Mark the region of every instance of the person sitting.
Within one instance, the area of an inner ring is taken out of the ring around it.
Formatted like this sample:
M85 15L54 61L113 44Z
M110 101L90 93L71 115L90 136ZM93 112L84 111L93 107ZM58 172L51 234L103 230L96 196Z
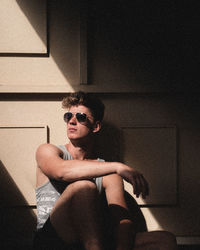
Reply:
M64 145L57 146L50 144L43 144L39 146L36 152L37 170L37 182L36 193L38 217L37 231L35 237L34 243L35 249L69 249L75 249L98 250L108 249L125 250L155 249L172 250L176 249L176 244L175 237L170 232L136 232L134 225L134 219L130 212L126 202L123 179L132 184L134 194L138 197L141 195L144 199L149 193L149 187L147 182L142 173L134 168L120 162L109 162L99 158L95 151L95 136L101 128L104 112L104 104L98 99L84 92L76 92L69 94L62 102L62 107L68 110L64 115L69 142ZM103 207L103 193L105 195L107 210Z

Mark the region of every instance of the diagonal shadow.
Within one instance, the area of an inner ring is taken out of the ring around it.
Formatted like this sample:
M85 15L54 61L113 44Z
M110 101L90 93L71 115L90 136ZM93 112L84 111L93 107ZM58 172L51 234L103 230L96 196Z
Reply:
M169 1L164 2L156 1L143 3L143 1L116 1L112 0L108 1L87 1L85 2L87 14L88 34L88 68L89 82L94 85L99 78L106 82L112 80L116 81L117 84L123 81L125 85L130 87L136 84L138 90L149 89L156 91L169 92L190 90L194 91L199 89L199 75L197 69L197 53L199 49L196 42L197 38L193 29L190 29L190 39L186 37L189 27L195 26L195 16L192 15L195 6L177 6L175 2ZM54 0L47 0L47 47L51 49L51 55L68 82L73 85L77 85L77 73L79 73L80 61L80 48L79 44L80 36L79 30L80 24L80 0L62 0L58 1ZM40 7L41 1L17 0L18 4L25 14L43 42L46 43L46 38L42 32L40 25L42 22L41 17L37 14ZM184 18L185 15L190 17L188 24ZM190 74L191 80L188 84Z
M0 228L0 232L2 239L6 239L13 238L18 239L27 238L31 239L33 231L36 225L36 217L32 210L34 207L29 207L27 202L23 196L12 178L9 174L6 168L0 159L0 223L1 227ZM0 245L1 247L3 243L1 240ZM19 204L16 207L15 204Z
M62 0L58 1L52 0L42 0L43 6L46 2L47 20L47 33L46 37L41 28L41 24L43 23L42 17L38 15L38 13L41 7L41 1L39 0L34 1L24 0L16 0L19 6L26 16L37 33L40 37L44 44L47 44L47 54L43 56L49 56L50 53L59 68L66 79L71 84L78 84L78 82L76 81L79 70L79 52L80 54L79 47L79 18L80 14L79 10L80 0L68 1ZM31 56L42 56L41 54L34 54ZM28 54L23 56L29 56Z

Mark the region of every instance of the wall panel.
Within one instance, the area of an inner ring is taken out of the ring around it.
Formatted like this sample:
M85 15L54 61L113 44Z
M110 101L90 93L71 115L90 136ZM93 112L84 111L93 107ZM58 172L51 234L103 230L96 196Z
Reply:
M39 144L47 142L47 126L20 126L9 125L5 126L0 126L0 139L1 149L0 156L1 166L0 197L0 202L2 206L14 206L35 205L35 196L34 189L35 191L36 171L35 152Z
M176 128L168 126L163 127L159 127L153 126L143 126L123 127L123 161L128 165L140 170L148 180L150 187L150 197L144 200L141 198L137 201L141 205L175 205L177 202L177 166L176 133ZM130 184L126 183L126 189L132 194L133 192Z
M37 0L32 3L26 0L1 0L0 11L0 34L1 32L0 41L0 56L5 55L13 56L29 54L30 56L33 54L47 54L47 5L46 0L39 1Z

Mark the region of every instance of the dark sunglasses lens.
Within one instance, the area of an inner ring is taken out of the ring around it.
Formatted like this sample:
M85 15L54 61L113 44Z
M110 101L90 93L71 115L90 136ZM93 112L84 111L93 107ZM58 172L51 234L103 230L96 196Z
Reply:
M85 122L87 118L86 114L82 113L78 113L77 112L76 117L79 123L80 122Z
M73 114L70 112L68 112L64 114L64 118L65 122L69 122L69 121L72 117Z

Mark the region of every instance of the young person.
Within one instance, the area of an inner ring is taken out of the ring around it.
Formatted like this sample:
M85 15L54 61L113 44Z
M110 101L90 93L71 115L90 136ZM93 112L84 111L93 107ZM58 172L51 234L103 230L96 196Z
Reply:
M37 185L36 192L38 215L37 233L35 239L35 248L42 249L55 249L54 244L57 248L94 250L113 249L121 250L136 249L169 249L171 250L176 249L175 242L173 235L166 232L136 233L134 229L134 221L127 206L124 194L123 179L132 184L134 193L138 198L141 194L144 199L149 193L148 183L139 171L120 162L107 162L99 158L95 153L95 134L100 130L104 112L104 105L100 100L93 98L88 94L83 92L75 92L64 98L62 103L63 107L68 110L64 116L69 141L66 145L58 146L47 144L40 145L37 150L36 154L36 158L38 166L37 171ZM105 194L108 210L101 206L104 204L103 194Z

